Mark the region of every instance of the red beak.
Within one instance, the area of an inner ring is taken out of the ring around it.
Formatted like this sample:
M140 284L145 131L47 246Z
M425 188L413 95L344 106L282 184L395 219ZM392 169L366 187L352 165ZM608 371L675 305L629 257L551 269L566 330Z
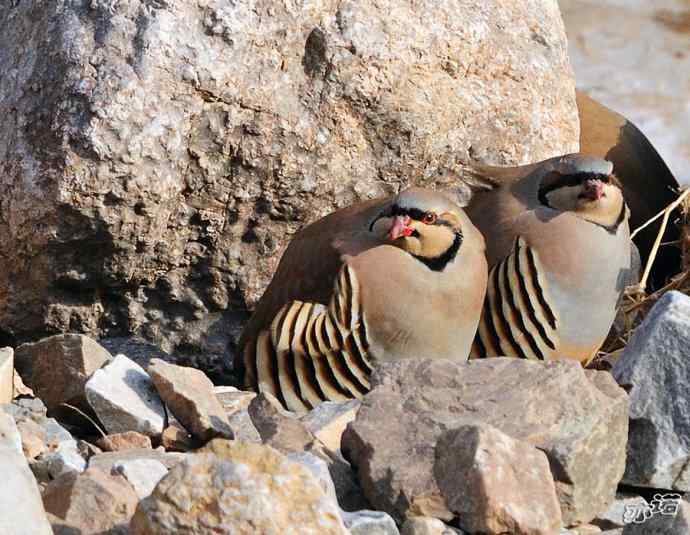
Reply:
M410 222L410 217L405 215L406 216L396 216L393 220L393 224L392 224L388 234L389 239L393 241L401 237L405 237L409 236L413 233L414 229L408 226Z
M604 183L600 180L592 179L594 180L587 180L584 185L584 189L581 195L583 197L593 201L600 199L604 194Z

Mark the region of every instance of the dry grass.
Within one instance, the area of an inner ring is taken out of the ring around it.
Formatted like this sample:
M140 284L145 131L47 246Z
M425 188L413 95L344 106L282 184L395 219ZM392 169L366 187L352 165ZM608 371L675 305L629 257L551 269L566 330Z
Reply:
M610 369L622 352L634 331L658 299L666 292L676 290L690 295L690 189L684 189L674 202L633 232L632 237L641 229L661 220L655 242L647 262L643 269L639 284L627 288L624 294L620 312L611 334L596 357L588 367L598 369ZM679 247L681 251L681 262L678 273L672 275L663 287L650 293L646 291L647 283L658 252L661 247ZM662 238L669 224L677 225L680 231L679 241L670 243L663 243ZM677 220L671 221L671 215L678 207L680 215Z

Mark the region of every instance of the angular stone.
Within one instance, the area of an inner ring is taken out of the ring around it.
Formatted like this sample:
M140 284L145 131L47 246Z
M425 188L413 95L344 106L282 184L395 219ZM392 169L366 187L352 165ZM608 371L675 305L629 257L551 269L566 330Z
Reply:
M364 510L355 512L345 512L341 513L345 524L351 535L401 535L395 522L389 514L379 511Z
M230 416L236 412L247 409L250 402L256 396L256 392L243 391L231 386L213 386L213 392L222 405L227 415Z
M148 371L160 396L179 422L196 438L204 442L216 437L234 438L232 430L229 425L225 410L213 392L213 383L201 370L170 364L160 359L152 359Z
M184 452L188 451L198 446L198 442L179 424L174 424L165 428L161 436L161 444L165 450L171 451Z
M478 532L493 535L508 533L515 535L552 535L561 525L561 514L554 484L546 455L528 443L514 439L490 425L482 424L469 424L457 427L442 434L436 444L434 474L446 506L458 517L461 529L473 533Z
M325 495L332 501L335 506L339 507L336 492L335 486L330 473L327 462L311 452L294 452L286 455L287 459L300 465L308 469L318 483Z
M0 488L0 533L10 535L53 535L50 526L47 520L38 487L22 452L21 438L12 417L0 410L0 474L2 481Z
M453 515L445 506L433 472L436 443L443 431L468 423L488 423L513 438L530 443L547 454L555 483L565 525L588 522L610 504L623 471L627 433L627 395L615 383L607 372L585 372L579 364L571 361L537 362L506 358L495 358L466 362L418 360L406 360L382 364L373 376L372 390L364 399L355 421L348 425L342 441L344 454L357 468L364 493L376 509L384 510L400 521L406 515L431 516L449 520Z
M327 447L332 450L339 450L342 436L348 423L354 420L360 405L360 400L350 400L352 401L338 403L332 402L325 402L318 405L302 417L301 420L306 426L309 431Z
M252 420L247 409L243 409L232 413L229 417L229 424L234 434L236 440L240 440L246 442L261 443L262 441L261 437Z
M131 485L121 475L110 475L96 469L91 468L82 474L68 473L56 479L49 484L43 494L43 500L46 511L69 524L78 527L80 535L99 535L105 533L116 535L126 535L128 524L135 510L138 500L137 496Z
M38 342L20 345L15 352L15 366L25 382L45 404L49 411L58 410L62 403L68 403L83 409L89 408L84 396L84 388L91 375L112 358L109 352L93 340L84 335L72 334L62 334L43 339Z
M459 180L446 170L459 168L458 162L524 163L578 150L578 119L565 33L556 1L453 0L426 3L364 0L277 3L271 0L41 2L1 2L0 72L7 73L0 88L0 117L13 117L0 125L0 197L4 200L0 228L0 324L21 338L44 329L93 331L128 329L144 333L170 352L181 346L221 356L245 315L238 303L252 307L269 281L281 252L297 225L357 200L387 194L410 182L457 188Z
M430 517L420 516L415 516L407 519L404 523L400 532L403 535L461 535L464 533L460 530L448 526L438 519Z
M667 511L669 514L653 514L640 523L628 523L623 529L623 535L688 535L690 532L690 503L686 498L679 500L677 509L674 511Z
M33 460L47 450L46 437L46 433L45 429L34 421L28 419L17 422L17 427L21 436L22 446L23 453L28 460Z
M285 453L301 452L310 448L315 438L302 421L293 413L285 410L277 399L270 394L260 393L250 403L248 410L250 416L263 442Z
M184 453L169 452L147 449L130 449L128 450L113 452L106 452L95 455L89 460L89 468L94 468L106 473L110 474L115 466L122 463L137 460L154 460L159 462L169 469L173 467L187 457Z
M663 295L633 334L621 357L611 372L619 384L630 390L630 426L625 473L622 481L633 486L638 486L686 491L690 490L690 419L686 411L680 408L690 406L690 352L690 297L673 290Z
M0 404L7 404L11 403L14 397L14 353L12 348L8 347L0 349Z
M117 461L113 466L112 473L121 474L132 486L140 500L150 495L157 484L168 472L168 468L159 461L152 459L134 459Z
M626 523L624 519L626 508L637 508L644 507L647 503L643 497L637 495L629 494L619 493L607 510L601 513L591 522L603 529L612 529L625 527Z
M45 483L68 473L81 473L86 469L87 463L80 453L77 441L73 439L61 441L56 447L42 454L34 461L29 465L39 482Z
M25 385L19 373L14 372L13 375L13 381L14 397L16 398L22 396L36 397L34 391Z
M147 448L151 449L152 445L150 437L134 431L126 431L128 432L111 434L98 440L96 444L98 446L104 451L112 452L138 448Z
M182 532L204 535L210 535L227 530L230 525L233 533L260 533L264 535L298 535L312 533L322 535L347 535L337 507L325 494L309 470L289 460L270 447L217 439L175 467L160 482L151 496L141 501L130 526L130 535L165 535Z
M109 433L123 433L129 431L136 431L149 436L159 436L163 431L165 416L165 410L149 376L140 366L123 355L117 355L108 365L96 372L86 384L85 390L88 401Z

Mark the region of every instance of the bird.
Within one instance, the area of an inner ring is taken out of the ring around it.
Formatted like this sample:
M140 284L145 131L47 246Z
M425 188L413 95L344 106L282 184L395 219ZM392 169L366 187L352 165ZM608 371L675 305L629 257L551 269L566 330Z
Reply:
M597 101L582 90L576 90L576 99L580 124L580 153L596 156L611 161L614 167L614 173L622 185L624 195L631 212L630 221L631 228L639 227L664 209L678 198L680 187L675 177L652 144L640 129L628 119ZM669 276L677 273L681 262L680 248L667 246L659 249L655 254L651 280L652 288L658 288L665 284ZM643 229L633 238L639 250L641 261L646 264L660 228L657 223ZM680 218L680 211L676 210L663 236L663 243L677 243L680 238L680 228L674 222Z
M590 362L603 343L615 318L617 306L625 288L634 277L633 253L629 230L629 211L611 162L600 158L579 154L569 154L526 166L500 168L484 166L470 171L490 188L474 194L466 209L471 220L484 235L489 269L488 287L478 330L469 358L508 356L544 360L571 358L586 364Z
M370 388L370 376L375 363L388 360L415 358L456 358L466 360L475 334L485 294L488 271L483 238L460 207L446 195L429 189L414 187L390 197L365 201L339 210L309 225L297 233L286 249L272 279L240 337L234 365L243 372L245 388L274 395L289 411L306 412L322 402L361 398Z

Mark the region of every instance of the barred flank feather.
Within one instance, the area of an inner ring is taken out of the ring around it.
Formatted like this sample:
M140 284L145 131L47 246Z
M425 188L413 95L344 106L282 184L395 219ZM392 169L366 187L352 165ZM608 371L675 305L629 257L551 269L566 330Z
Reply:
M338 401L362 397L370 388L369 378L372 370L367 339L365 319L361 307L359 286L354 270L346 263L338 274L333 295L327 308L323 304L293 301L282 307L273 320L269 330L262 331L256 339L248 341L244 349L244 359L248 377L254 378L254 384L247 385L259 391L273 393L289 410L300 411L310 410L322 401Z
M522 238L518 237L510 255L493 267L490 273L486 297L478 330L472 347L471 358L481 358L495 356L511 356L542 360L549 359L557 347L558 337L557 332L558 320L548 301L544 279L540 275L540 264L538 256L534 250L528 246Z

